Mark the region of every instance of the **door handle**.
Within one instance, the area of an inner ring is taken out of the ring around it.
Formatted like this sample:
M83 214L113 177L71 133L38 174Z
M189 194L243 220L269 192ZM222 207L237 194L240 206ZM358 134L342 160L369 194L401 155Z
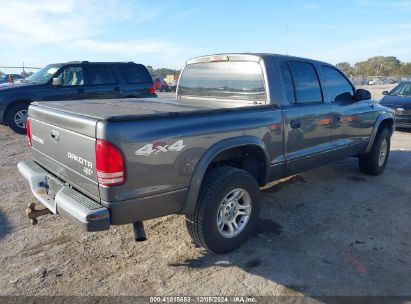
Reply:
M124 93L124 90L120 87L114 87L114 91L119 93L122 94Z
M296 129L301 127L301 121L299 120L291 120L290 124L291 128Z
M59 132L55 130L51 130L50 134L52 139L55 141L59 141Z
M84 89L83 88L79 88L78 91L78 93L84 93Z
M342 115L340 114L334 114L333 119L334 117L334 122L341 122L342 119Z

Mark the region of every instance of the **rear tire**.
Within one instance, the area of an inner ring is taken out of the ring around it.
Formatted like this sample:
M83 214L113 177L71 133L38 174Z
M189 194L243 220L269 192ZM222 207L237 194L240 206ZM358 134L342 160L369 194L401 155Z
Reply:
M5 119L8 126L14 131L19 134L25 134L26 132L26 123L28 112L28 108L29 104L25 103L17 103L13 105L7 110Z
M382 128L384 129L379 130L371 150L370 153L359 156L359 166L361 171L366 174L373 175L378 175L384 172L388 161L390 150L390 140L391 138L389 130L386 128Z
M243 244L254 231L259 216L260 206L260 192L259 187L254 177L246 171L231 167L224 166L214 169L206 175L202 184L195 211L193 214L186 216L186 226L189 233L195 243L209 251L220 254L229 252L237 248Z

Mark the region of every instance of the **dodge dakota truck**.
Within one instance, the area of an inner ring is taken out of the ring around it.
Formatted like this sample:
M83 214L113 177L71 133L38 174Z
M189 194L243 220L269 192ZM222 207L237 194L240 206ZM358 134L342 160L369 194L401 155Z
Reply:
M393 111L372 100L369 92L355 87L345 75L333 66L323 62L282 55L248 54L223 54L199 57L189 60L182 71L175 98L65 101L31 103L26 132L33 158L19 163L17 168L29 182L33 196L47 208L38 210L32 201L27 212L34 223L38 216L48 213L58 214L87 231L107 230L112 225L133 224L136 241L145 239L143 221L171 214L185 214L187 229L194 242L212 252L223 253L233 250L246 241L258 221L260 206L260 188L270 182L347 157L357 156L360 170L366 174L378 175L384 171L389 157L391 136L395 129Z

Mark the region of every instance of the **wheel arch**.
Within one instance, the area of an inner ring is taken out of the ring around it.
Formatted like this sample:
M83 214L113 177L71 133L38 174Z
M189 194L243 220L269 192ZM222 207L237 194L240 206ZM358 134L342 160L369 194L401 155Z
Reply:
M371 150L379 130L383 127L387 127L388 128L391 135L392 135L395 130L395 126L394 119L393 115L390 113L384 113L378 116L372 131L369 142L364 152L366 154L370 152Z
M208 170L220 165L225 165L226 161L233 160L228 156L238 156L238 153L245 153L251 157L250 160L249 167L247 167L247 159L244 166L233 166L249 172L255 177L260 186L265 183L269 175L269 158L267 148L262 140L253 136L242 136L228 139L219 142L210 147L203 155L197 165L192 175L182 214L191 214L195 209L197 203L197 199L203 179ZM258 173L250 169L257 159L259 162Z
M14 106L18 104L25 104L30 105L32 102L32 100L28 99L18 99L9 103L6 107L4 111L3 117L2 118L4 122L7 122L7 116L9 113L10 109Z

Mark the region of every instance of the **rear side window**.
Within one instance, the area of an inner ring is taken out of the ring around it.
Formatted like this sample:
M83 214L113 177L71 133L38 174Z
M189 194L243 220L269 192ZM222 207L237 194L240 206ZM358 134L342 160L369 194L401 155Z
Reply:
M180 80L178 94L185 97L204 97L220 99L256 101L266 101L266 94L262 69L259 63L251 61L219 61L217 62L210 62L193 64L186 66Z
M87 76L88 84L93 85L97 85L112 84L117 83L117 81L111 68L107 66L88 66L87 71Z
M313 65L309 63L301 62L288 62L295 90L295 98L297 103L310 103L321 102L323 101L321 89L318 77Z
M145 67L136 65L124 65L119 67L120 73L127 83L137 84L152 83L152 79L149 73Z
M281 70L283 81L285 87L287 98L290 103L295 103L295 99L294 90L293 84L291 76L287 63L286 64L285 62L281 64Z
M342 73L335 69L327 66L321 66L321 70L326 82L328 96L330 101L352 101L354 96L354 91L352 86L342 74Z

